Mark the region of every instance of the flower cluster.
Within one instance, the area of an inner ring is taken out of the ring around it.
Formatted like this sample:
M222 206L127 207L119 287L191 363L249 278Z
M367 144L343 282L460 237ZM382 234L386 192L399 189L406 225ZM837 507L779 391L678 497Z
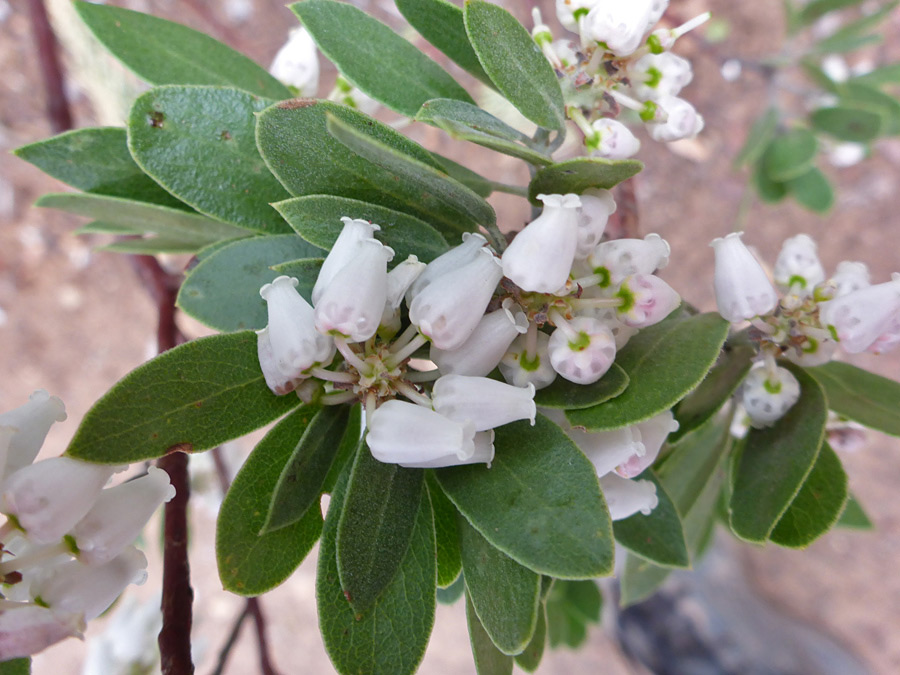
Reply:
M693 78L691 63L670 51L678 38L706 21L710 14L703 14L677 28L652 30L668 7L668 0L556 0L557 17L563 27L578 34L580 39L576 42L565 39L554 40L550 29L543 24L539 10L533 10L535 26L531 34L560 77L569 116L584 133L586 146L594 155L612 159L622 159L635 155L641 143L625 125L615 119L621 106L636 111L654 140L668 142L695 136L703 127L703 119L691 104L677 95Z
M764 269L741 240L741 233L733 233L712 242L715 253L715 292L719 314L732 323L751 321L751 335L759 345L761 359L744 383L742 399L754 426L769 426L781 417L798 399L800 391L796 378L786 369L776 364L776 358L783 358L802 366L820 365L830 360L839 346L849 353L871 352L883 353L900 343L900 274L894 274L891 281L873 285L866 265L860 262L842 261L829 279L818 257L814 241L804 233L786 240L774 266L774 286Z
M581 195L541 195L544 211L517 235L500 257L479 233L465 234L462 243L425 265L412 256L387 271L394 252L375 238L379 225L345 217L343 227L322 266L309 302L298 293L298 280L283 276L260 289L268 309L269 325L258 333L259 360L269 388L278 395L296 391L303 399L329 405L360 401L366 405L367 445L376 459L409 467L434 467L492 461L494 427L518 420L535 420L534 390L550 385L558 376L580 385L598 381L612 365L617 350L639 329L662 320L681 303L678 294L652 273L668 263L669 246L657 234L641 240L600 241L615 204L608 191L597 190ZM485 377L498 367L506 383Z
M175 496L166 472L151 466L147 474L126 483L103 489L117 467L91 464L63 456L34 462L51 425L66 418L63 402L40 389L21 407L0 415L0 510L8 519L0 529L0 578L4 587L0 604L0 660L30 655L69 636L80 636L87 622L103 613L130 583L141 583L145 577L146 557L131 544L159 505Z

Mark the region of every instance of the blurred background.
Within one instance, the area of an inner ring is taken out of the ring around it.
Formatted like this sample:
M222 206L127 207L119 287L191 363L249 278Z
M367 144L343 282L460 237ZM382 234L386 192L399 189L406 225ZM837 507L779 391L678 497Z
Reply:
M581 651L555 650L546 655L539 673L629 673L648 672L621 649L617 632L635 654L661 625L670 627L690 643L713 643L719 659L677 669L677 648L655 672L816 673L900 673L900 499L900 440L870 432L862 443L841 453L852 488L876 526L872 533L837 529L802 552L734 543L723 532L700 573L672 575L662 600L626 617L616 617L612 584L605 584L604 628L592 627ZM31 206L42 193L69 189L9 153L11 149L52 135L29 12L31 0L0 0L0 287L0 411L21 405L35 388L45 388L65 401L69 419L51 429L42 457L62 453L86 411L116 381L155 353L155 309L128 256L94 250L107 241L98 235L74 236L79 218ZM721 68L730 59L756 60L779 50L784 32L781 0L738 3L727 0L673 0L663 21L673 26L709 9L714 23L679 42L676 52L690 59L696 76L683 93L707 119L699 138L667 145L653 142L641 130L643 172L634 180L640 233L659 232L672 246L671 262L661 275L700 309L713 310L711 239L731 231L748 179L731 166L750 125L766 106L766 80L748 69L729 82ZM842 260L865 260L878 283L900 268L900 138L878 141L871 158L850 167L826 169L838 189L837 203L826 217L814 216L790 201L774 207L746 199L745 238L771 265L785 237L804 232L818 240L821 259L829 272ZM45 0L58 39L74 126L123 125L131 99L144 87L91 42L66 0ZM196 496L192 503L195 660L198 674L214 673L220 652L246 602L220 589L214 553L215 512L221 495L209 457L192 456ZM280 0L116 0L113 4L171 19L208 33L267 66L297 21ZM89 647L101 654L130 646L138 652L155 649L155 610L160 579L158 526L152 526L143 545L154 564L148 584L128 593L127 614L91 622L86 643L68 640L34 657L34 674L154 672L153 668L122 671L96 654L84 671ZM313 553L287 583L261 599L274 665L278 673L333 673L317 630ZM420 673L448 675L473 672L462 604L439 606L434 633ZM528 175L520 161L447 140L439 131L416 124L404 130L417 140L503 183L525 183ZM223 673L259 673L259 659L252 622L245 624ZM408 28L389 0L353 2L397 29L446 66L446 60ZM491 197L503 229L518 229L528 220L528 209L521 198L501 195ZM900 59L900 9L886 21L886 39L865 57ZM854 359L854 363L900 380L900 354ZM224 449L234 471L254 443L247 438ZM530 3L501 1L531 29ZM336 72L323 62L320 96L329 92ZM191 337L207 330L179 316L180 327ZM552 2L541 1L545 21L557 30ZM472 82L453 63L446 68L469 86Z

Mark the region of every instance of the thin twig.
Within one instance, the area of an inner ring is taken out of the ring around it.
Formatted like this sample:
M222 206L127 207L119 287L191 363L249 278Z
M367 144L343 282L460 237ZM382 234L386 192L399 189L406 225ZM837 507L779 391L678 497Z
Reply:
M260 668L263 675L279 675L270 660L266 630L266 623L262 608L258 598L247 598L247 609L253 617L256 628L257 639L259 647Z
M242 610L236 619L225 643L219 653L218 660L216 667L210 675L222 675L229 656L238 639L242 627L245 620L250 614L249 604L245 604Z
M37 50L39 63L44 86L46 99L45 103L48 120L54 133L59 133L71 129L73 125L71 112L65 91L62 68L59 59L57 42L52 30L43 0L29 0L28 4L33 36Z

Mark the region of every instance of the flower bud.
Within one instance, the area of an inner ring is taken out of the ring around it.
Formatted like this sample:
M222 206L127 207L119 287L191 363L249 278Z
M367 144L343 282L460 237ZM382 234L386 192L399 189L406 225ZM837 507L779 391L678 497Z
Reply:
M549 336L542 332L537 332L536 347L536 353L525 352L529 337L527 333L520 336L513 341L508 351L503 357L499 365L501 373L506 381L514 386L523 387L530 383L539 389L549 386L557 378L557 371L552 367L548 351Z
M664 268L669 262L670 247L668 243L657 234L651 233L643 239L618 239L599 244L588 258L588 263L594 273L601 276L600 286L604 288L617 286L628 276L639 274L653 274L656 270Z
M882 335L888 331L900 313L900 274L894 273L892 277L892 281L863 288L827 302L820 303L820 321L836 334L843 349L850 353L859 353L865 351Z
M714 248L715 256L714 287L719 314L729 322L736 323L770 313L777 305L777 295L763 268L743 243L740 237L742 233L731 233L725 237L714 239L710 245Z
M314 97L318 86L319 76L319 65L315 42L305 28L301 27L292 30L287 42L283 45L276 55L268 71L275 77L282 82L299 90L300 97Z
M668 435L679 429L679 423L675 420L672 412L668 410L636 425L645 450L643 456L636 454L617 467L616 472L624 478L633 478L639 475L654 463Z
M635 456L642 457L646 452L642 442L640 432L636 426L630 426L608 431L589 432L573 427L568 421L563 411L554 409L542 409L542 413L560 426L570 438L593 464L598 477L606 475Z
M0 479L23 467L31 464L38 453L52 424L63 421L67 418L63 401L42 389L31 394L28 402L17 408L0 414L0 430L7 429L6 433L0 432Z
M627 56L636 51L643 41L644 36L651 26L651 20L655 14L654 9L654 0L630 0L626 3L619 0L598 0L585 18L582 30L588 40L604 44L608 50L617 56Z
M768 370L763 363L757 363L747 376L742 386L741 401L751 421L751 425L756 428L769 427L784 416L800 397L800 386L795 376L788 370L779 366L775 367L772 377L768 376Z
M622 323L635 328L644 328L661 321L679 306L681 302L680 295L663 280L653 275L639 274L625 278L615 295L623 300L623 304L616 310L617 316Z
M638 152L641 146L640 142L627 126L616 120L609 118L599 118L590 124L595 133L593 137L586 138L586 145L591 151L591 155L613 160L630 158Z
M692 80L693 72L689 61L670 52L664 52L660 54L646 54L632 64L628 66L627 70L631 84L636 96L643 100L657 100L669 96L675 96Z
M407 291L426 267L425 263L419 262L415 255L410 255L407 259L396 266L387 274L387 298L380 323L381 327L390 327L389 337L393 337L400 328L399 308ZM383 331L379 331L380 336Z
M838 264L836 272L829 281L835 285L835 297L841 297L853 292L871 286L871 280L867 265L861 262L842 261Z
M524 387L518 387L483 377L475 377L449 374L444 375L435 382L432 397L434 410L445 417L463 424L474 423L476 431L485 431L517 420L528 419L534 426L537 407L534 402L535 387L530 383Z
M311 297L313 305L317 305L322 294L338 272L356 259L358 244L367 239L373 239L375 232L380 231L380 226L365 220L342 217L341 219L344 225L323 263L314 286Z
M601 322L590 317L577 317L564 325L559 325L550 337L548 344L548 353L553 369L565 379L578 384L590 384L599 380L609 369L614 361L616 352L615 339L610 330Z
M481 319L503 274L500 261L489 249L478 248L476 258L464 266L440 276L417 294L409 306L410 321L418 327L420 332L431 340L438 349L449 350L457 349L470 337Z
M578 235L575 259L583 260L591 254L603 235L610 215L615 212L617 207L612 195L608 190L594 189L589 189L580 196L581 202L581 207L578 225Z
M387 299L387 262L393 258L393 250L374 239L365 239L357 244L355 259L339 270L325 289L315 305L315 327L320 333L340 335L354 342L363 342L375 334L381 321Z
M785 240L774 267L773 275L776 284L784 290L789 290L795 287L807 292L811 292L813 287L825 280L825 273L816 252L816 244L809 235L801 234Z
M667 114L665 122L651 122L647 124L649 133L654 140L662 142L670 142L696 136L704 127L704 119L688 101L674 96L661 96L658 102L661 109Z
M430 284L440 277L462 267L475 260L481 250L488 241L479 233L463 233L462 238L462 243L446 252L429 263L407 291L407 301L410 305L415 297Z
M558 195L542 195L537 197L544 202L543 213L517 234L502 256L503 274L524 290L545 293L552 293L561 289L567 282L575 256L578 239L579 209L581 202L575 194Z
M556 11L558 19L561 25L568 30L574 32L579 32L579 23L588 13L592 7L598 3L598 0L556 0Z
M528 321L523 312L510 298L505 298L501 308L483 316L469 338L460 346L452 350L442 350L432 344L430 350L430 358L444 374L454 374L476 376L485 376L497 367L513 340L528 330Z
M620 477L613 472L600 478L600 486L613 521L623 520L639 512L645 515L649 515L659 502L656 492L656 485L648 480L632 480Z

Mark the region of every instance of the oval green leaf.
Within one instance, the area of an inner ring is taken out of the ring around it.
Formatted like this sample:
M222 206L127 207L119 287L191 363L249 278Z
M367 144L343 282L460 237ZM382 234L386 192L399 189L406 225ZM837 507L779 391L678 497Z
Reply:
M462 562L460 548L458 520L459 516L456 508L443 492L432 472L426 472L426 481L435 523L438 577L438 585L439 589L450 587L460 576L462 568Z
M543 194L562 194L571 193L580 194L589 188L609 189L639 173L643 168L643 164L635 159L616 160L588 157L579 157L541 168L536 172L529 185L528 192L530 201L537 205L541 204L536 195Z
M117 383L89 410L66 451L68 456L98 463L122 464L158 458L171 451L195 451L206 450L248 433L276 419L300 404L296 396L276 397L266 386L258 361L256 333L250 331L201 338L173 348L134 370Z
M859 143L865 143L873 140L881 134L883 125L882 117L876 112L852 107L839 106L824 108L819 108L810 113L810 121L813 127L840 140Z
M894 436L900 436L900 383L864 370L847 363L832 361L824 365L806 369L824 389L829 408L839 414L866 426Z
M747 139L733 162L733 166L737 168L747 164L753 164L760 159L774 136L777 127L778 117L778 110L770 106L754 123L748 133Z
M514 657L516 664L523 670L529 673L535 672L539 666L543 656L547 641L547 624L545 607L542 603L538 609L538 619L532 639L523 651Z
M513 657L503 653L495 646L478 617L471 600L467 593L466 598L466 616L471 646L477 675L511 675L513 668Z
M535 401L538 406L570 410L588 408L607 401L621 394L627 388L629 381L628 375L614 362L605 375L595 383L588 385L578 385L559 377L549 386L537 391L535 395Z
M784 182L798 177L808 172L811 167L818 149L816 135L807 129L795 128L773 138L769 144L762 159L766 173L771 180L778 182Z
M566 580L555 580L546 601L546 612L549 642L552 647L564 645L574 649L582 646L586 638L588 625L599 623L603 599L597 584L591 580L576 581Z
M818 213L827 212L832 206L834 202L834 192L829 181L819 169L813 167L803 175L788 181L785 185L792 196L803 206Z

